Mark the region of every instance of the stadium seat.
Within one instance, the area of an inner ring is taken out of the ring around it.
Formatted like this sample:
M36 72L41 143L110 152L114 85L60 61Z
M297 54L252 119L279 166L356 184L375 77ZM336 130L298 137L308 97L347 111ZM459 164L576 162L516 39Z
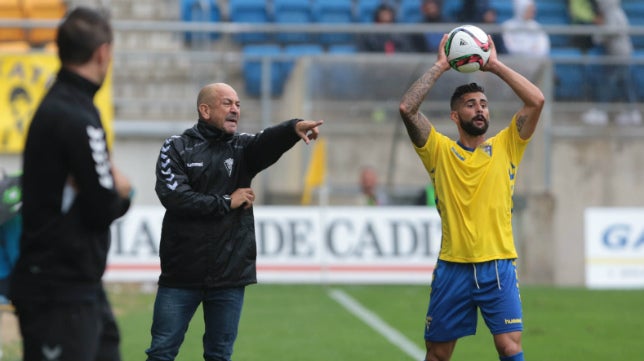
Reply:
M624 11L629 19L629 22L633 25L644 25L644 3L640 0L636 1L622 1L622 7Z
M23 9L21 6L21 0L2 0L0 3L0 18L20 20L24 20L25 16ZM0 32L0 42L21 42L26 40L26 36L25 31L19 27L14 28L10 27L8 28L3 28Z
M217 22L221 21L221 12L216 0L181 0L181 20L187 22ZM204 32L185 32L184 37L187 44L194 44L200 42L206 42L218 39L221 34L214 32L209 34Z
M28 53L31 49L30 44L26 41L0 41L0 53L6 54L9 53Z
M644 50L637 50L633 53L633 57L635 61L634 63L632 72L638 99L640 101L644 101Z
M311 56L318 55L324 53L324 49L320 44L314 43L307 44L292 44L285 46L284 51L285 54L292 56L292 58L282 63L284 78L285 83L293 70L299 58L306 56Z
M292 44L285 46L284 51L285 54L295 56L296 60L289 60L283 63L283 67L285 76L288 76L292 70L298 57L306 56L317 55L324 53L324 49L321 45L312 43L310 44Z
M402 23L418 23L422 22L423 18L421 11L421 4L422 0L401 0L398 6L397 13L397 22Z
M265 0L229 0L229 21L236 23L265 24L272 22L271 21L266 2ZM258 32L259 33L244 33L236 34L233 38L236 42L241 44L260 43L270 41L270 34Z
M307 0L273 0L274 22L277 24L294 24L305 25L313 22L312 15L312 4ZM286 33L279 33L276 37L277 41L283 44L298 43L304 43L309 42L312 38L312 34L308 33L299 33L290 32Z
M260 96L262 92L262 72L263 64L261 59L250 57L265 56L278 56L283 53L280 46L276 44L251 44L243 47L242 52L247 58L243 60L243 77L245 81L245 89L248 95L253 96ZM284 79L283 64L278 60L270 59L270 91L272 96L279 96L283 93Z
M502 0L498 0L494 1L490 1L490 7L494 9L497 14L497 18L496 22L500 24L505 21L508 20L514 16L514 10L512 1Z
M37 20L44 19L53 20L62 19L66 13L67 7L63 0L23 0L22 3L26 18ZM55 41L56 35L56 30L55 26L50 28L33 28L28 31L27 40L32 46L43 46L48 43Z
M623 1L622 6L628 18L630 25L635 26L644 26L644 3L640 0L638 1ZM644 35L633 35L632 38L633 44L636 49L644 49Z
M581 101L585 100L585 82L586 68L583 64L571 62L576 58L581 61L582 54L580 49L576 48L551 48L550 56L553 62L555 80L555 101Z
M314 19L317 23L326 24L348 24L352 23L354 18L353 13L353 7L352 0L324 0L319 2L313 7L314 11ZM353 42L353 38L352 34L340 33L330 33L326 34L319 34L319 42L324 45Z
M327 52L331 54L355 54L357 51L356 45L352 44L333 44L328 47L328 51Z
M374 22L374 16L376 8L381 4L381 0L358 0L355 13L356 22L369 23Z
M444 1L443 3L443 7L442 11L443 15L443 19L447 22L452 22L456 20L457 14L457 13L460 9L461 5L461 1Z

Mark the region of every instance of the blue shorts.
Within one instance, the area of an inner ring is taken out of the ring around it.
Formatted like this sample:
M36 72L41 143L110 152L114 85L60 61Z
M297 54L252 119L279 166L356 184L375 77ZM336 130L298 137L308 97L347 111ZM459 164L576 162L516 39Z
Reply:
M443 342L452 341L462 337L475 334L477 325L477 308L481 310L482 316L493 335L516 331L522 331L522 309L519 291L516 266L516 260L506 259L477 263L455 263L438 260L433 276L425 330L425 340L433 342Z

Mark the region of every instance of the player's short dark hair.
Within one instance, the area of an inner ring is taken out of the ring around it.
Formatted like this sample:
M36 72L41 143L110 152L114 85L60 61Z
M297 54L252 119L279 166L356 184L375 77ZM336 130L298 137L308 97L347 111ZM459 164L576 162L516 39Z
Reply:
M483 87L475 83L465 84L460 86L456 88L451 98L450 103L450 109L455 111L457 104L458 100L465 94L474 92L478 92L485 93Z
M58 28L56 40L60 60L62 64L71 64L78 65L86 63L91 59L92 55L97 48L106 43L111 43L113 39L112 29L107 14L85 7L77 7L68 14Z

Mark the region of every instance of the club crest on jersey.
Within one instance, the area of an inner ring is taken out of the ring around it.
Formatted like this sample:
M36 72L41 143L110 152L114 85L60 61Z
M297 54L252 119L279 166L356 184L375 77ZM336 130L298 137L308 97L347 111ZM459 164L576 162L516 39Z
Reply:
M234 162L232 158L229 158L224 161L224 165L228 173L229 177L230 177L232 173L233 165Z
M489 144L485 144L482 146L482 150L489 156L492 156L492 146Z

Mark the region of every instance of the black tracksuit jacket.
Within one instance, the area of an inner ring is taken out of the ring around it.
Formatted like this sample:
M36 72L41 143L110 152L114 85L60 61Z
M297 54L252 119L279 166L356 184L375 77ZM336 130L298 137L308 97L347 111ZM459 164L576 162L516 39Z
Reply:
M273 164L301 138L294 132L297 118L265 129L257 134L227 134L200 120L197 124L180 135L168 138L162 146L156 167L156 192L166 211L163 221L160 248L161 272L159 285L170 287L203 289L245 286L256 282L256 248L253 209L232 209L224 197L239 188L251 187L251 181L259 172Z
M110 241L109 227L112 221L124 214L129 207L131 201L118 196L114 186L105 134L93 99L100 86L64 68L58 74L56 80L42 101L34 116L29 129L23 156L23 228L20 247L20 254L11 277L11 297L15 302L28 301L73 300L94 299L102 288L101 279L105 270Z

